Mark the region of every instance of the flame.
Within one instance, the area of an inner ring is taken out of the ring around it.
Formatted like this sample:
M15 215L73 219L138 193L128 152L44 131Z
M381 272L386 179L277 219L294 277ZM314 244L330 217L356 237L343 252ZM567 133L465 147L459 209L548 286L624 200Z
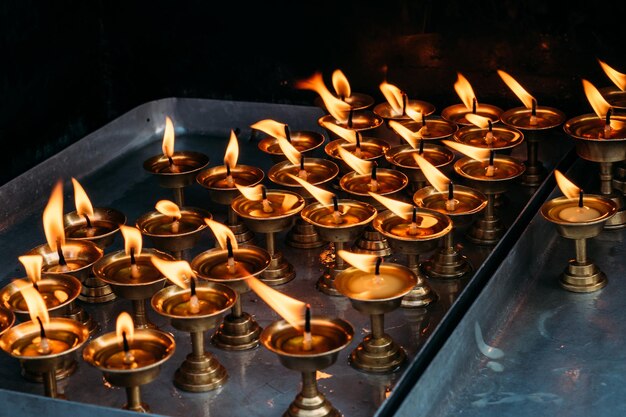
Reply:
M333 87L337 95L344 98L351 96L351 90L350 85L347 78L344 74L340 69L336 69L332 75L332 81Z
M414 132L409 129L405 126L398 122L394 120L389 120L389 126L408 143L412 148L417 149L419 145L419 141L422 137L419 132Z
M229 142L226 149L224 156L224 165L228 164L231 169L235 169L238 159L239 153L239 149L237 137L232 129L231 132Z
M490 119L486 117L476 114L470 113L465 115L465 118L471 123L478 127L483 129L488 128Z
M65 233L63 223L63 184L61 180L59 180L54 187L48 203L43 212L43 220L44 230L47 242L51 250L56 251L58 247L58 245L62 247L65 242Z
M319 202L324 205L332 205L332 200L335 195L331 192L327 191L312 184L292 174L287 173L288 176L299 183L301 185Z
M251 186L241 186L237 184L236 185L237 188L246 199L254 201L258 201L262 200L262 193L263 185L259 184L255 186L249 187Z
M27 305L31 320L36 323L38 316L43 324L49 323L49 314L44 300L40 293L31 285L19 280L15 280L13 283L21 293Z
M316 72L313 76L308 79L299 81L294 84L295 88L312 90L318 93L322 99L327 110L337 121L343 124L347 123L351 106L334 96L327 88L324 83L322 75L320 72Z
M476 97L470 83L461 73L457 72L457 80L454 85L454 88L461 100L468 109L468 110L472 110L473 106L473 101Z
M335 124L325 121L321 122L321 126L331 131L341 138L351 143L356 143L356 136L357 132L352 129L347 129Z
M280 123L271 119L265 119L260 121L259 121L250 126L253 129L259 130L275 138L281 138L286 139L285 130L287 126L286 124Z
M133 320L130 314L124 311L118 315L116 322L116 332L117 340L120 345L123 344L123 334L125 334L126 338L129 343L133 340L134 336L134 325Z
M235 236L233 231L227 226L214 220L205 217L204 222L210 227L218 243L223 250L227 250L227 238L229 238L233 249L234 250L238 249L238 244Z
M72 177L72 182L74 190L75 203L77 214L79 215L94 216L93 207L90 200L87 195L84 189L76 179Z
M622 91L626 90L626 74L621 73L617 71L604 62L598 59L598 61L606 74L617 87Z
M482 160L490 157L490 149L484 149L452 141L448 140L442 140L442 143L456 150L473 159L478 160Z
M580 192L580 188L566 177L560 171L555 169L554 174L559 188L564 195L569 198L577 198Z
M171 119L167 115L166 117L165 126L162 145L162 150L164 155L171 158L174 152L175 135L173 123Z
M337 149L339 155L347 165L351 167L353 170L362 175L367 175L371 173L373 165L373 161L367 161L359 158L340 146Z
M294 207L294 206L298 201L299 200L298 196L291 194L285 194L284 197L283 201L281 205L283 211L287 211Z
M41 270L43 263L43 257L40 255L24 255L17 258L23 264L27 276L34 284L41 280Z
M403 92L396 86L392 84L386 82L382 82L379 87L384 96L391 107L395 115L403 115Z
M175 203L169 200L161 200L156 203L155 207L157 211L164 215L172 217L178 219L180 219L182 216L180 209Z
M142 249L142 236L140 230L135 227L128 226L124 225L120 225L120 230L123 236L125 244L125 251L126 255L130 255L131 251L131 248L134 249L134 255L136 256L140 254Z
M582 81L584 90L587 98L594 111L600 118L604 118L611 106L603 97L596 87L591 83L584 79Z
M413 121L420 122L422 121L422 112L419 110L417 110L408 106L407 107L405 111L406 111L406 113Z
M353 253L346 250L340 250L336 253L347 262L354 267L366 273L370 273L373 272L376 262L379 256L371 254L363 254Z
M418 154L413 154L415 160L419 166L429 183L439 192L443 192L447 191L450 181L448 177L446 176L425 158Z
M290 297L270 287L255 277L250 276L246 281L251 289L271 307L277 313L290 324L297 329L303 329L304 315L306 307L306 303Z
M184 289L190 288L189 280L196 277L188 262L184 260L176 261L170 261L162 259L152 254L150 258L153 265L169 280L176 285Z
M299 165L302 157L301 153L290 143L288 142L286 138L277 138L277 141L283 153L291 163L295 165Z
M410 204L406 203L387 197L381 195L373 192L368 192L370 196L371 196L377 200L388 209L398 216L406 220L411 220L414 207Z
M497 70L497 72L502 79L518 98L519 98L526 108L532 109L534 97L527 92L514 78L507 73L501 70Z

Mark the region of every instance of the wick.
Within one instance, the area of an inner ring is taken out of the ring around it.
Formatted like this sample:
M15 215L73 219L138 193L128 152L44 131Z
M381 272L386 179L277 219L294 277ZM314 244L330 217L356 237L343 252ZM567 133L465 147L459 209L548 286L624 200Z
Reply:
M191 278L190 281L190 285L191 297L196 296L196 285L195 280L192 276Z
M127 339L126 332L124 331L122 331L123 345L123 349L125 353L128 353L130 350L129 344Z
M493 166L494 163L495 151L491 150L493 151L490 151L489 161L489 165L492 166Z
M170 167L170 171L176 173L180 172L179 167L176 165L175 164L172 158L173 157L168 156L169 163Z
M130 259L131 265L136 265L135 253L135 249L136 248L132 247L130 249Z
M613 111L612 107L608 107L610 108L608 109L605 117L605 127L604 129L605 137L609 135L609 133L611 130L611 125L610 125L612 113Z
M131 368L135 368L137 366L134 355L131 353L130 348L125 331L122 331L123 345L124 355L123 362L125 365L129 365Z
M289 126L286 124L285 123L284 130L287 141L291 143L291 136Z
M267 199L267 194L265 186L261 186L262 198L262 202L263 210L265 213L269 213L273 212L273 210L271 206L271 202Z
M413 205L412 214L412 219L408 232L409 235L416 235L418 232L418 226L417 222L418 218L417 213L417 207Z
M406 114L407 97L406 93L402 92L402 116L405 116Z
M224 164L226 168L226 172L227 176L231 176L231 171L229 163L225 162Z
M59 259L59 265L62 266L67 266L67 262L66 261L63 253L61 244L60 239L57 239L57 251Z
M488 128L489 132L492 132L493 128L493 124L491 120L488 120Z
M493 177L495 173L494 160L495 153L492 149L490 152L489 160L489 164L487 168L486 169L485 176L492 177Z
M303 350L307 351L312 349L312 345L311 322L311 317L310 304L306 304L305 313L305 322L303 339L302 348Z
M227 264L228 272L232 274L235 272L235 262L232 244L231 245L230 237L226 237L227 256L228 257L227 262Z
M454 211L456 208L458 201L454 199L454 185L452 181L451 180L448 184L448 199L446 200L445 207L447 211Z
M339 96L340 100L345 102L345 97L343 94Z
M348 116L348 127L351 128L353 127L353 109L351 106Z
M377 258L375 266L375 275L380 275L380 267L383 260L383 257L381 256Z
M472 113L475 114L477 113L477 99L474 97L472 100Z
M172 217L172 222L173 220L171 227L171 232L175 234L179 233L180 222L179 221L177 217Z
M375 192L379 191L378 190L377 171L377 164L374 162L371 173L370 186L370 191Z
M493 142L494 137L493 134L493 125L491 121L492 120L488 120L488 131L485 137L485 140L488 145L491 145Z
M454 199L454 186L452 181L451 180L448 184L448 199L450 200Z
M226 238L226 242L228 257L230 258L234 258L233 248L229 237Z
M342 223L341 212L340 213L339 208L338 201L336 195L333 195L332 199L333 203L334 212L333 213L333 219L335 224L340 224Z
M38 291L39 291L39 288L37 282L33 281L32 280L32 284L34 288Z
M583 208L583 190L581 189L579 189L579 197L578 206L579 208Z
M300 170L303 171L305 170L304 158L302 154L300 156Z
M189 305L188 312L192 314L197 314L200 310L200 306L198 297L196 291L196 285L195 278L192 276L190 279L190 287L191 295L189 301Z
M299 160L300 165L300 169L298 175L298 177L306 181L308 180L308 173L305 168L305 164L304 157L301 152L300 155L300 162Z
M535 98L532 98L531 105L531 114L532 116L536 116L536 112L537 102Z
M361 146L361 136L360 132L356 131L355 130L356 143L355 152L355 156L358 156L356 157L360 158L362 157Z
M224 164L226 168L226 180L227 184L229 187L233 187L235 184L234 180L231 173L231 169L229 164L230 163L226 162Z
M49 354L51 351L49 344L48 338L46 336L45 330L41 319L38 315L37 319L40 329L40 334L39 353L44 354Z
M131 271L131 277L136 279L140 277L140 274L139 269L136 263L135 252L135 248L131 246L129 257L130 255Z
M87 228L92 228L92 226L90 218L85 214L83 216L85 219L87 224Z
M423 154L424 150L424 143L423 139L420 139L419 141L419 145L418 154L421 155Z

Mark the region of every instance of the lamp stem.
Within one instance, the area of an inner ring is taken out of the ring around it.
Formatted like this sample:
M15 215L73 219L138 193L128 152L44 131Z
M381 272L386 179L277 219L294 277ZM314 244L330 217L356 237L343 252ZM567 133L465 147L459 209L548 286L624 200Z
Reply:
M583 239L576 239L575 241L576 257L576 262L580 264L584 264L588 262L587 257L586 238L581 238Z
M132 386L130 387L126 387L127 400L127 404L125 408L132 411L145 412L144 408L141 403L140 388L139 386Z
M266 233L266 248L268 253L272 256L275 254L275 233L273 232L270 232Z
M149 328L149 323L147 317L146 307L145 304L146 300L144 298L140 300L132 300L133 311L134 319L133 317L134 323L134 328Z
M178 188L173 188L174 198L175 203L180 207L184 206L184 192L182 187Z
M600 162L600 184L601 194L608 195L612 194L612 180L613 176L612 172L613 162Z
M335 254L335 269L337 270L341 270L345 269L345 263L343 259L338 254L338 252L344 248L344 242L334 242Z
M43 373L42 378L43 376L44 390L45 396L52 398L56 398L58 393L57 390L57 385L55 373L55 369Z
M227 212L228 218L227 222L229 226L232 226L237 224L238 222L238 217L236 213L232 208L231 206L228 206L228 208Z
M305 398L315 398L318 394L317 384L316 379L316 371L309 372L302 372L302 386L301 395Z
M231 315L236 318L240 318L241 317L243 313L241 301L241 297L239 295L236 300L231 309Z
M454 246L453 237L453 230L452 228L443 238L443 246L444 250L449 251L453 251Z
M192 348L192 356L196 359L201 359L205 356L204 349L204 336L203 332L199 331L190 332Z
M380 313L370 315L371 324L372 330L371 328L372 338L374 340L382 338L384 335L384 314Z
M495 215L495 194L488 194L487 197L488 202L487 203L484 213L484 218L487 220L491 220Z

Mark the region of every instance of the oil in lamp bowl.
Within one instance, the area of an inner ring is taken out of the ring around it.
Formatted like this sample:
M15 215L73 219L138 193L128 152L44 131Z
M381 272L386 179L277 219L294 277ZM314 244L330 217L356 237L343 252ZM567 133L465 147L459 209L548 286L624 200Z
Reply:
M92 265L103 256L103 250L93 243L85 240L67 239L62 247L64 256L70 270L66 271L61 271L59 264L59 260L57 251L53 251L46 243L30 250L24 255L41 255L43 259L42 273L55 274L62 273L72 275L82 282L90 276Z
M584 239L596 236L602 231L604 223L612 217L617 211L617 204L612 200L598 195L584 194L583 201L584 206L597 210L601 214L594 218L586 220L567 220L561 217L561 214L565 209L578 207L579 202L579 198L558 197L543 204L541 208L541 213L544 218L555 225L559 234L565 238L574 239Z
M243 219L250 230L260 233L269 233L284 230L293 225L294 216L301 212L305 205L305 199L299 194L291 191L275 190L266 190L267 199L274 206L274 212L267 213L263 212L262 202L249 200L245 196L241 195L233 200L231 207L238 216ZM297 198L296 204L288 210L282 210L280 206L285 195L291 195Z
M410 117L406 113L397 115L391 106L388 102L384 102L376 105L373 110L374 113L379 116L386 120L410 120ZM424 101L411 99L407 103L407 107L420 112L425 116L429 116L435 112L435 106L432 104Z
M51 317L58 317L63 316L69 313L71 303L79 296L81 289L81 282L72 275L58 273L60 274L43 274L41 279L37 283L38 291L46 303L46 307ZM25 285L30 285L33 283L27 278L15 280L8 284L0 290L0 299L4 308L12 312L19 321L24 322L30 320L30 317L27 304L18 286L14 281L18 281Z
M11 310L1 307L0 308L0 336L1 336L14 325L16 318L15 314Z
M369 137L365 137L360 139L360 147L362 156L359 158L368 161L376 162L380 167L383 160L384 162L384 155L390 146L387 142L381 139ZM344 161L339 154L338 148L341 147L354 154L357 145L344 139L335 139L327 144L324 149L325 153L340 167L340 171L345 174L353 170Z
M570 136L574 141L577 154L583 159L594 162L617 162L626 160L626 128L614 129L609 138L604 138L605 120L599 118L594 114L585 114L570 119L566 121L563 127L566 134ZM622 115L613 115L611 119L622 123L626 123L626 116Z
M455 210L446 210L446 203L448 200L448 191L440 192L432 186L425 187L415 192L413 196L413 202L419 207L435 210L452 218L454 223L454 227L465 225L472 219L474 215L482 211L486 206L488 202L487 196L478 190L470 187L459 185L454 185L454 198L457 202Z
M316 186L322 186L333 180L339 174L339 167L332 161L321 158L304 158L304 167L308 174L307 181ZM311 194L296 181L289 177L287 174L291 174L297 177L300 170L300 165L291 163L290 161L283 161L271 167L268 173L268 178L274 183L280 186L297 190L298 194L305 198L312 198Z
M566 116L562 111L551 107L541 106L536 107L536 123L531 125L532 110L525 107L518 107L507 110L500 117L502 123L510 127L525 131L540 131L554 128L562 124L565 120Z
M390 164L396 167L397 170L405 174L410 182L426 182L426 179L421 169L415 160L414 155L419 154L419 150L407 144L390 147L385 153L385 157ZM449 149L441 145L426 142L423 146L423 151L422 155L425 159L444 173L450 170L451 165L454 160L454 153Z
M321 133L310 131L292 131L290 134L290 142L298 151L304 155L310 154L323 145L325 141L325 137ZM272 136L267 136L259 141L258 148L263 152L270 155L273 163L276 163L287 160L278 142L278 139Z
M459 104L449 106L443 109L441 114L442 118L462 126L473 126L473 124L467 120L465 116L473 112L460 102ZM503 112L503 110L496 106L488 104L478 103L475 114L485 117L491 120L492 123L498 123Z
M314 225L322 239L333 242L348 242L357 238L368 224L376 217L377 211L373 205L364 202L348 199L338 199L338 205L339 211L343 213L343 222L339 224L334 223L332 217L334 209L332 205L328 206L317 202L309 204L302 210L301 215L302 219L309 223Z
M459 128L457 124L443 118L434 116L430 116L426 121L426 130L420 132L423 141L433 141L450 138ZM408 120L401 120L398 122L413 132L421 131L419 130L423 127L422 121Z
M366 109L372 106L375 101L373 97L367 94L355 92L352 92L350 96L341 98L336 96L346 103L350 105L353 110L361 110ZM317 107L327 110L322 98L318 96L315 98L314 103Z
M197 175L196 180L200 185L208 190L211 200L219 204L226 205L230 205L233 199L240 195L239 190L234 186L229 186L226 181L226 168L222 165L220 165L200 171ZM236 184L243 186L254 186L260 183L264 178L265 174L261 169L253 166L237 164L234 168L231 168L231 174Z
M164 250L177 252L194 247L207 227L205 218L212 219L212 214L208 211L200 208L192 207L180 207L181 218L179 220L179 230L175 233L171 231L172 217L163 214L157 211L152 211L145 214L138 218L136 222L136 227L140 230L141 234L148 237L156 248Z
M495 173L494 176L485 176L485 169L489 163L488 159L477 160L469 157L464 157L455 162L454 166L455 172L466 180L472 188L476 188L487 194L496 194L505 192L512 181L522 175L525 171L525 165L514 158L504 155L495 155L494 160Z
M485 140L485 136L489 129L473 126L466 126L459 129L453 136L456 142L479 148L494 150L509 150L521 144L524 140L524 136L522 132L514 128L507 126L493 126L492 130L493 134L493 141L489 145Z
M289 369L302 372L312 372L326 368L334 364L340 351L349 345L354 335L354 329L347 321L337 318L320 316L311 318L311 333L313 337L313 345L311 350L302 350L303 331L294 327L284 320L275 321L263 330L260 337L261 342L268 350L277 354L282 365Z
M198 172L205 168L209 163L209 157L199 152L187 151L174 151L172 158L174 164L179 168L180 172L172 172L170 168L170 163L168 158L163 155L154 156L146 160L143 165L144 170L156 176L160 186L166 188L181 188L190 185L194 182Z
M407 176L398 170L381 168L376 170L378 186L378 194L390 197L396 195L406 187L409 183ZM354 171L344 175L340 180L340 187L345 191L356 197L360 200L364 200L375 206L374 201L378 201L369 196L371 176L370 174L360 174Z
M352 117L352 123L350 127L348 123L339 122L330 114L325 115L318 119L318 124L323 127L325 123L330 123L348 129L352 129L361 132L375 129L383 125L384 119L373 112L369 110L364 109L362 110L354 111ZM336 133L324 128L331 140L339 139L340 137Z
M93 235L88 234L87 223L84 217L80 215L75 211L65 214L63 219L66 237L70 239L87 240L91 241L101 248L105 248L111 245L120 226L126 223L126 216L119 211L112 208L100 208L96 207L92 216L89 217L92 227L92 231Z

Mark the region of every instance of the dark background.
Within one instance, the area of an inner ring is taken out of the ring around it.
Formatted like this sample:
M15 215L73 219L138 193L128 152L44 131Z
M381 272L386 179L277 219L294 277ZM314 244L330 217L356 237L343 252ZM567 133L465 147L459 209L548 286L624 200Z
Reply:
M612 85L597 63L598 57L621 72L626 72L625 24L626 2L559 1L533 0L474 1L390 0L383 2L328 2L268 1L249 4L235 1L61 1L13 0L0 4L0 48L3 63L0 67L0 136L4 149L0 185L143 102L174 96L313 105L315 92L295 90L291 83L321 70L329 86L332 70L343 69L354 91L369 93L381 103L384 99L377 86L385 79L406 91L409 97L434 103L438 113L448 105L460 102L453 88L457 70L470 80L479 101L510 109L521 104L495 73L498 68L507 71L543 104L559 108L569 116L591 112L582 90L581 77L600 87Z

